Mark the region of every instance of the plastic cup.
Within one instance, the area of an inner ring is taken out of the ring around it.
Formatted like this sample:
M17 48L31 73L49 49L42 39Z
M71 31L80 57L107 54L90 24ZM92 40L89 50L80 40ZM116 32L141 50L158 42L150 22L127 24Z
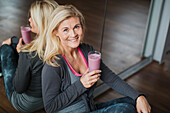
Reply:
M89 72L93 71L94 70L99 70L100 66L101 54L100 52L96 51L90 51L88 54L88 60Z
M25 44L29 44L32 40L31 33L31 28L27 26L21 26L21 33L23 40L23 41Z

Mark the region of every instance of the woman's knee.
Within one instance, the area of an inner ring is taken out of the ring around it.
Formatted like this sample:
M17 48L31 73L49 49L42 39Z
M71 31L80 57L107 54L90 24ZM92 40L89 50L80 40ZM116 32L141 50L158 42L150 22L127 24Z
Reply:
M13 50L11 46L6 44L5 44L1 46L0 49L1 56L5 55L3 54L8 54L13 53Z
M119 102L121 103L125 103L132 104L134 106L136 106L136 104L135 100L131 99L133 98L127 97L121 97L123 98L119 98Z
M14 51L10 45L5 44L1 46L0 49L1 61L3 61L3 59L10 57L15 55Z
M108 108L106 112L109 113L137 113L135 108L132 104L124 103L120 103L118 104L111 106L110 106L109 110Z
M8 74L9 72L12 73L15 71L17 65L18 59L18 58L12 48L12 47L6 44L5 44L0 47L0 51L1 65L3 76L7 70ZM13 70L11 71L8 70Z

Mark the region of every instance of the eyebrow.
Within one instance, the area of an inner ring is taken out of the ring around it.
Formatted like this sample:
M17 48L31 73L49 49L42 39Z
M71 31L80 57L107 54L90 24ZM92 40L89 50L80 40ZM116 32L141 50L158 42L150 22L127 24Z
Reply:
M79 23L74 26L78 25L82 25Z

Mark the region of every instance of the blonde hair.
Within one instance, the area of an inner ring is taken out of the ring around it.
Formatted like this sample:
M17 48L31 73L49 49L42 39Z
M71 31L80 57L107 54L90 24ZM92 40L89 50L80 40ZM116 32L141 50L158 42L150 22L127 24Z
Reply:
M30 14L34 25L38 28L38 32L35 37L35 38L31 43L26 45L21 48L22 51L25 52L30 52L30 53L34 51L35 51L35 55L37 55L37 53L42 60L43 53L44 55L45 45L46 45L45 42L45 33L46 27L48 27L49 22L49 18L53 11L59 6L58 3L53 0L43 0L41 1L36 1L31 5L30 10Z
M72 5L61 5L55 9L51 16L51 23L49 25L46 36L47 40L46 41L46 48L44 53L43 60L49 65L51 65L55 67L59 66L59 65L56 60L60 58L55 55L58 55L64 52L63 51L63 50L59 37L56 36L54 31L57 30L58 30L58 28L61 22L62 22L67 19L71 17L78 17L80 21L80 22L83 32L84 35L85 27L85 21L83 16L81 12L78 10Z

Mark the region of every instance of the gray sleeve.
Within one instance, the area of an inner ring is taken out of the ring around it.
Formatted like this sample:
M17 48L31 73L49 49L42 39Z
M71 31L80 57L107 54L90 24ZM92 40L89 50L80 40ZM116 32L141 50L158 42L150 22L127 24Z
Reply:
M68 106L73 102L82 94L87 90L82 84L79 80L72 84L63 91L62 86L62 82L64 82L61 76L65 76L66 74L65 70L63 68L63 72L61 67L53 67L46 64L45 64L42 71L42 92L44 104L45 109L47 113L52 113L60 110Z
M13 83L14 89L17 93L21 93L25 92L28 88L30 81L31 77L30 79L31 75L30 61L29 58L28 59L27 54L20 52L19 55L18 65L16 69L15 75L13 79Z
M100 67L102 71L101 76L101 80L105 82L107 84L113 89L120 94L125 95L123 96L128 96L135 100L140 94L141 96L141 93L140 93L135 90L129 85L118 76L109 69L102 61L101 59L101 63Z
M11 38L11 44L18 44L19 40L20 39L15 36L14 36L12 37Z

